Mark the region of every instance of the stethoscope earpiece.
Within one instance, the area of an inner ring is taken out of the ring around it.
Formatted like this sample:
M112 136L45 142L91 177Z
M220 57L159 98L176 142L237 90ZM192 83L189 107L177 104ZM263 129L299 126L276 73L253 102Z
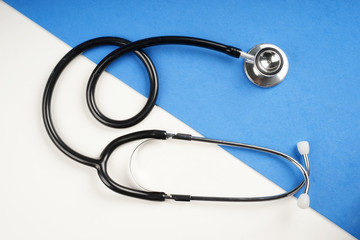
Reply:
M270 44L259 44L252 48L245 57L244 68L246 74L250 81L256 85L262 87L271 87L276 85L283 81L288 71L289 65L288 60L285 53L281 49L274 45Z

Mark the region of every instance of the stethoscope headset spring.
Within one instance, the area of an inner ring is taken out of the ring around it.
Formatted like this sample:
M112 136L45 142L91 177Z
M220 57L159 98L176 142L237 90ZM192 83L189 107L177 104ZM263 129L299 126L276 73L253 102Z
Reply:
M269 87L279 84L284 78L288 70L288 64L286 56L282 50L271 44L261 44L256 46L247 53L243 52L237 48L206 40L197 38L177 36L164 36L145 39L133 42L117 37L102 37L89 40L80 44L69 51L57 64L50 75L44 90L42 106L43 122L52 141L65 155L78 162L96 169L101 180L107 187L116 192L128 196L147 200L162 201L169 199L180 201L189 201L193 200L210 201L241 202L249 202L266 201L280 199L294 195L304 187L304 192L300 196L298 202L299 207L304 208L309 207L309 176L310 172L308 156L309 146L306 141L298 143L298 149L305 161L305 168L295 159L283 153L274 150L253 145L205 138L179 133L175 134L160 130L147 130L135 132L116 138L107 145L97 159L86 156L74 150L63 141L57 132L52 120L51 109L51 101L55 86L62 72L75 57L92 48L105 45L111 45L119 47L101 60L92 73L89 79L86 91L87 104L93 116L104 125L114 128L127 128L135 125L142 121L151 111L155 104L158 94L158 79L156 70L150 58L142 49L155 45L174 44L189 45L211 49L237 58L242 57L246 58L244 65L246 74L253 83L262 87ZM119 146L134 141L148 139L157 139L162 140L171 139L212 143L220 145L250 149L276 155L289 161L303 174L303 181L290 191L275 195L259 197L224 197L196 196L180 194L169 194L162 192L140 190L120 185L109 176L107 169L107 164L110 156ZM150 86L149 96L143 108L134 116L125 120L114 120L104 115L96 105L95 96L95 90L99 77L112 62L125 54L132 51L143 63L149 76Z

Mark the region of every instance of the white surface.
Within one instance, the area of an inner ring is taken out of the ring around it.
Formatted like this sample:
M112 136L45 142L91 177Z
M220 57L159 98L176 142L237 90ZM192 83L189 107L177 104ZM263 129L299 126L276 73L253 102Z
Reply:
M54 66L70 47L44 30L4 3L0 1L0 69L1 73L0 104L2 114L0 128L1 167L0 182L1 195L0 202L0 239L192 239L196 238L209 239L353 239L350 235L311 209L303 210L297 207L295 198L278 201L262 203L160 202L152 202L126 197L112 192L102 184L94 169L78 164L61 153L50 140L43 126L41 115L42 92L48 77ZM162 190L171 193L209 194L219 195L228 194L241 196L280 193L281 189L217 146L170 141L148 143L138 154L135 166L138 180L148 188ZM164 129L171 132L197 133L157 106L147 119L135 127L124 130L110 129L97 122L88 111L85 101L85 89L87 79L95 65L84 57L79 57L63 74L55 91L53 104L55 124L64 140L80 152L96 158L105 146L116 137L135 130L152 129ZM110 75L106 73L100 81L97 94L100 107L111 116L124 118L136 112L145 101L143 97ZM118 150L110 159L111 176L124 184L132 186L127 170L130 153L134 146L128 146Z

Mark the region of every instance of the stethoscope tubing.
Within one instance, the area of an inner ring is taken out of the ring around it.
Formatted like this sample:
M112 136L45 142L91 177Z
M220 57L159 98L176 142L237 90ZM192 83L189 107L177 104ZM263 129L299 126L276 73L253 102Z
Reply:
M174 44L188 45L206 48L225 53L234 57L240 57L241 50L237 48L206 40L202 39L177 36L167 36L163 37L157 37L145 39L129 43L122 47L115 50L106 56L96 67L90 76L86 93L87 103L91 112L96 119L105 125L115 128L126 128L134 125L142 121L149 113L155 104L158 85L158 80L154 66L151 64L144 63L150 78L150 87L149 100L143 109L138 114L131 118L126 120L114 120L107 117L103 114L101 112L97 106L95 100L95 91L96 85L101 75L111 63L125 54L148 47L157 45ZM146 54L143 57L148 58Z

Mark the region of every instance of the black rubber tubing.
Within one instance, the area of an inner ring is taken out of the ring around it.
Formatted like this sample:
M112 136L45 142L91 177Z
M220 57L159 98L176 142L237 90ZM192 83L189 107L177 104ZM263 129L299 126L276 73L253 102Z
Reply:
M157 45L174 44L188 45L206 48L222 52L234 57L240 57L240 49L214 42L202 39L188 37L172 36L165 36L163 37L157 37L145 39L133 42L113 51L104 58L96 67L90 76L86 93L87 103L91 112L96 119L105 125L115 128L126 128L134 125L142 121L151 111L155 104L156 96L155 91L158 87L158 81L153 82L151 81L149 98L147 103L141 111L133 117L126 120L116 120L106 117L99 109L96 104L95 97L95 88L100 76L112 62L127 53L142 49L148 47ZM150 65L147 69L150 76L152 73L156 73L155 69L149 70L154 65ZM157 80L157 76L153 77Z
M111 37L104 37L100 38L95 38L80 44L68 52L59 62L55 67L50 75L44 91L42 108L43 118L44 124L49 135L51 139L58 148L65 154L69 157L83 164L90 166L95 167L98 162L98 160L83 155L75 151L65 144L60 137L56 131L54 125L52 121L51 112L51 105L52 95L58 79L63 71L72 60L79 55L84 52L92 48L104 45L113 45L121 47L129 43L130 41L121 38ZM156 71L151 61L144 52L140 51L133 52L142 60L149 71ZM156 72L152 72L150 76L150 84L156 86L153 92L151 92L153 98L149 97L150 101L154 102L150 104L155 104L158 88ZM152 66L152 68L148 68L148 66Z
M107 168L107 161L114 150L121 145L128 142L147 138L162 139L166 139L166 132L159 130L151 130L136 132L119 137L114 140L105 147L99 159L94 159L81 154L74 150L65 143L58 134L52 121L51 112L51 105L52 95L58 79L63 71L74 58L86 51L92 48L104 45L114 45L120 47L105 57L97 66L94 70L89 80L86 94L88 106L94 117L104 124L111 127L118 128L124 128L132 126L142 121L150 112L154 106L157 98L158 88L158 80L155 68L151 60L141 49L150 46L168 44L177 44L190 45L207 48L228 54L234 57L240 57L240 49L211 41L195 38L175 36L169 36L165 37L157 37L140 40L132 43L126 39L115 37L104 37L92 39L78 45L68 52L58 63L50 75L45 87L42 104L42 112L45 128L54 144L66 155L72 159L80 163L97 169L100 178L108 188L114 191L129 196L149 200L164 201L167 195L162 192L148 192L130 188L118 184L108 175ZM126 120L114 120L104 116L96 106L95 97L95 90L96 84L102 72L116 59L129 52L134 52L141 60L145 66L149 75L150 85L150 90L148 99L145 105L141 111L133 117Z

